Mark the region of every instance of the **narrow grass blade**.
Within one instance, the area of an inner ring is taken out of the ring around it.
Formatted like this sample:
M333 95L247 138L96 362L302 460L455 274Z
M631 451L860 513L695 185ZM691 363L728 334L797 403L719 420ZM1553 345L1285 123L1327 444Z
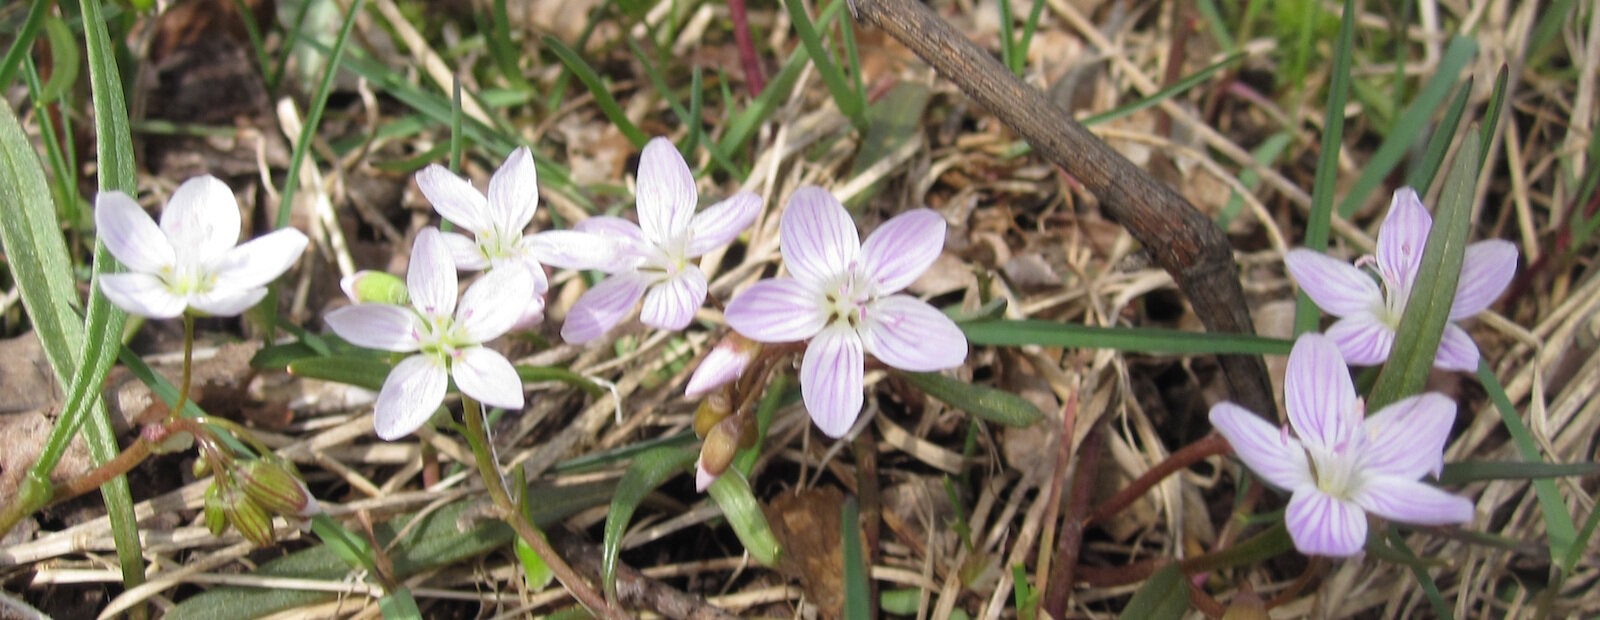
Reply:
M1466 461L1446 464L1439 478L1440 484L1453 486L1477 481L1494 480L1524 480L1569 477L1596 476L1600 474L1600 463L1567 463Z
M665 76L657 67L648 60L648 56L634 39L629 38L628 43L635 56L636 60L640 62L653 87L688 130L687 142L682 147L684 152L691 152L700 142L699 138L703 131L699 117L700 103L699 72L696 68L693 86L690 90L692 99L690 107L686 109L672 93ZM713 160L726 171L742 181L749 174L737 166L719 144L706 140L705 145Z
M857 499L850 495L841 506L841 544L843 552L843 575L845 602L844 618L851 620L870 620L872 616L866 557L860 529L860 516Z
M1118 618L1146 620L1181 620L1188 608L1188 588L1184 581L1184 575L1178 564L1169 564L1156 572L1137 590L1124 608Z
M1567 553L1561 560L1562 574L1571 574L1574 568L1581 557L1584 549L1588 548L1588 541L1592 538L1600 524L1600 509L1591 509L1590 514Z
M1477 46L1475 40L1458 35L1452 38L1439 63L1438 69L1398 119L1393 129L1367 161L1356 181L1350 188L1337 209L1341 217L1350 218L1389 175L1430 125L1431 117L1449 93L1462 69L1476 56ZM1446 132L1453 130L1453 125L1448 125Z
M650 138L628 118L597 72L577 53L555 37L547 35L543 40L545 44L561 61L586 87L603 113L636 148L643 148Z
M1437 618L1448 620L1454 617L1452 609L1445 601L1436 583L1421 561L1406 563L1429 601ZM1393 549L1414 560L1417 558L1393 524L1389 524L1387 535L1387 539Z
M867 109L869 124L851 166L851 178L856 177L920 137L924 112L931 95L931 89L924 83L908 80L897 83L884 95ZM848 200L845 206L856 213L887 185L887 179L880 180Z
M290 164L285 178L274 226L279 229L288 226L293 199L300 185L298 178L320 125L320 119L324 111L342 60L347 42L357 18L364 6L365 0L353 0L336 39L327 57L322 79L315 92L290 160ZM271 300L276 295L268 295Z
M1233 36L1229 30L1227 23L1217 6L1216 0L1200 0L1197 4L1197 8L1202 17L1206 22L1212 34L1222 49L1232 51L1236 49L1237 45Z
M1495 87L1485 108L1486 114L1480 125L1480 149L1478 153L1478 168L1481 172L1491 151L1492 142L1498 130L1498 123L1504 104L1509 75L1509 67L1503 63L1496 77Z
M897 372L896 374L926 394L984 420L1017 427L1030 426L1044 416L1032 403L1013 393L953 379L935 372Z
M1267 138L1251 152L1252 159L1262 166L1269 167L1274 163L1292 141L1293 135L1287 131L1280 131ZM1233 218L1237 217L1246 202L1237 192L1230 192L1229 200L1218 214L1217 220L1219 228L1226 230ZM1239 173L1240 186L1252 192L1260 182L1260 175L1253 169L1246 168Z
M58 100L66 90L76 83L80 68L81 58L75 38L65 22L59 18L51 17L45 21L45 28L50 47L52 72L40 94L40 99L45 102L52 102Z
M604 530L602 546L602 583L608 599L615 600L616 593L615 578L622 541L634 512L647 495L667 480L684 472L698 457L697 451L685 448L661 447L639 454L618 483L616 491L612 496Z
M532 90L533 86L522 73L518 60L523 50L518 50L511 39L509 26L510 20L507 9L507 0L492 0L492 18L489 24L481 24L480 30L486 30L488 34L488 47L500 71L512 87L519 90Z
M770 567L776 566L781 548L767 521L759 503L754 497L748 482L740 472L730 469L716 479L707 490L708 494L721 511L750 556L762 565Z
M1332 69L1320 151L1316 168L1311 208L1309 212L1303 246L1320 252L1326 249L1330 231L1334 196L1337 189L1339 153L1341 149L1344 124L1344 110L1350 87L1350 70L1353 44L1355 8L1353 0L1344 0L1341 25ZM1320 311L1303 291L1298 293L1294 329L1296 335L1317 330L1320 320Z
M1532 482L1543 516L1552 560L1557 562L1581 550L1575 545L1578 539L1575 524L1553 479L1536 479ZM1485 361L1480 359L1477 375L1502 419L1504 425L1523 459L1530 463L1543 463L1544 459L1538 444L1529 428L1514 407L1495 374Z
M49 7L53 4L52 0L33 0L28 12L3 58L0 58L0 87L9 86L16 72L20 67L22 59L32 47L35 38L48 12Z
M345 356L330 356L328 357L311 357L294 361L288 365L287 370L291 376L337 382L373 390L379 390L393 366L385 361L370 358Z
M403 587L380 598L379 603L380 612L385 620L407 620L416 619L420 620L423 616L415 600L408 589Z
M1249 335L1194 332L1157 328L1104 328L1029 319L966 322L959 324L970 342L977 345L1018 346L1031 344L1045 346L1103 349L1159 354L1251 354L1287 355L1292 347L1292 341Z
M850 120L857 130L864 132L868 126L865 114L865 102L861 93L851 90L843 73L822 41L816 24L810 19L801 0L784 0L784 4L798 35L841 113ZM835 0L834 5L842 3Z
M1112 109L1086 117L1079 122L1087 127L1111 121L1157 105L1166 100L1183 93L1203 83L1222 70L1238 62L1245 57L1243 53L1234 53L1149 95Z
M1417 165L1413 167L1407 177L1407 185L1415 188L1420 195L1427 195L1443 162L1469 98L1474 81L1470 76L1457 90L1457 92L1440 123L1436 125L1422 156Z
M1423 253L1419 270L1409 295L1390 356L1378 377L1369 398L1369 410L1375 411L1406 396L1422 392L1432 367L1454 299L1466 247L1478 170L1479 142L1468 139L1462 142L1445 185Z

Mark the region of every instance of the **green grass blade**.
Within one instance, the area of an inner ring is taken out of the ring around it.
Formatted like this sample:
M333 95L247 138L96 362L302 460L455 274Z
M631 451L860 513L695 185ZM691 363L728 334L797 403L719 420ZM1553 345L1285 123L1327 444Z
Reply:
M1552 560L1558 562L1581 550L1576 544L1578 539L1576 527L1553 479L1536 479L1532 482L1544 519ZM1543 463L1544 459L1538 444L1529 428L1517 412L1493 371L1484 360L1480 359L1477 375L1502 419L1504 425L1523 459L1530 463Z
M597 72L577 53L555 37L547 35L544 39L544 43L579 80L583 83L593 96L596 104L602 112L636 148L643 148L650 138L628 118Z
M1021 73L1017 63L1013 60L1016 50L1012 23L1013 17L1009 0L1000 0L998 4L999 16L1001 61L1003 66L1007 68L1014 74L1020 77Z
M843 552L843 576L845 600L844 618L851 620L870 620L872 616L867 560L860 530L860 517L857 499L853 496L847 497L841 508L841 536Z
M1087 127L1108 122L1154 106L1172 97L1185 92L1204 82L1220 71L1244 59L1244 53L1234 53L1175 82L1150 95L1106 111L1086 117L1079 122Z
M1030 344L1055 347L1100 348L1132 352L1164 354L1224 354L1287 355L1292 347L1292 341L1251 335L1194 332L1157 328L1104 328L1039 320L996 320L959 323L969 342L975 345L1018 346Z
M936 372L897 372L896 374L918 389L930 396L982 419L1016 427L1027 427L1043 418L1043 414L1030 402L1013 393L946 377Z
M817 26L807 14L801 0L783 0L798 35L841 113L850 120L857 130L864 132L867 128L864 100L860 94L850 88L844 75L821 40ZM835 0L834 5L843 4Z
M233 5L243 24L255 55L259 69L265 76L271 69L272 61L266 49L260 27L255 18L255 14L244 0L233 0Z
M1593 536L1600 524L1600 509L1592 509L1590 514L1567 553L1561 560L1562 574L1571 574L1582 554L1583 550L1587 548L1588 542Z
M1267 138L1251 152L1252 159L1263 167L1270 167L1278 158L1292 141L1293 135L1287 131L1280 131ZM1236 217L1245 204L1244 198L1236 192L1230 192L1230 198L1219 213L1217 219L1219 228L1226 230L1232 219ZM1252 167L1241 171L1239 175L1239 184L1247 190L1253 191L1260 182L1260 175Z
M1457 90L1456 94L1441 121L1434 129L1420 161L1408 174L1406 184L1416 189L1419 195L1426 196L1432 185L1443 162L1471 93L1473 80L1470 76Z
M366 0L353 0L333 46L328 54L321 81L312 99L311 105L304 120L298 140L291 154L290 164L285 178L274 226L280 228L288 226L294 196L299 186L298 178L320 125L320 119L326 107L350 34ZM274 300L275 295L268 295L268 301Z
M1188 588L1184 582L1184 573L1178 564L1174 563L1162 568L1149 578L1134 594L1118 617L1125 619L1154 620L1181 620L1188 608Z
M1215 0L1200 0L1197 4L1197 8L1221 48L1230 52L1236 50L1237 45L1233 36L1228 29L1227 22L1219 10Z
M1509 67L1503 63L1497 75L1495 86L1485 110L1487 115L1481 122L1480 148L1478 156L1478 167L1481 171L1490 153L1493 139L1498 129L1498 121L1504 106L1504 100L1508 83Z
M1475 186L1478 175L1478 141L1468 139L1463 141L1447 179L1422 256L1420 267L1399 325L1389 359L1378 376L1369 398L1369 409L1375 411L1406 396L1421 393L1432 368L1455 295L1469 232Z
M682 473L697 460L698 451L686 448L662 447L639 454L618 483L616 490L612 496L604 530L602 546L602 583L608 599L615 600L616 592L615 577L618 566L622 540L635 510L648 494L667 480Z
M49 0L34 0L30 6L29 11L10 46L0 61L0 87L5 87L11 84L16 72L20 67L22 59L32 47L35 38L53 2Z
M1487 480L1519 480L1600 475L1600 463L1565 463L1466 461L1446 464L1439 478L1440 484L1452 486Z
M1452 609L1444 600L1436 583L1428 572L1426 566L1411 550L1394 525L1390 524L1387 531L1387 537L1391 547L1411 561L1403 563L1411 570L1413 575L1417 580L1434 611L1435 617L1447 620L1454 617Z
M492 19L487 26L489 50L502 74L513 88L526 91L532 90L533 86L522 73L518 60L523 50L518 50L511 39L509 27L510 21L507 10L507 0L492 0Z
M44 23L51 52L52 68L50 77L41 90L39 97L43 102L53 102L61 98L66 91L76 83L80 68L81 58L75 38L65 22L59 18L51 17Z
M1025 65L1026 55L1041 18L1045 4L1045 0L1034 0L1028 19L1024 26L1023 32L1018 44L1018 51L1023 62L1019 62L1017 69L1017 74L1020 78Z
M1449 93L1462 69L1476 56L1477 44L1473 39L1457 35L1453 37L1439 63L1438 69L1399 118L1394 127L1362 168L1362 172L1346 194L1337 211L1341 217L1350 218L1389 175L1429 127L1431 118Z
M703 130L699 117L701 98L699 72L696 68L691 88L691 105L687 110L672 93L665 76L655 65L648 60L648 56L633 38L629 38L628 43L637 61L641 64L653 87L688 130L686 141L682 147L684 153L691 153L699 143ZM719 144L706 140L705 145L714 162L741 181L747 177L748 173L740 169L723 150Z
M1334 196L1337 189L1338 163L1344 125L1344 110L1350 87L1350 70L1353 44L1355 8L1353 0L1344 0L1342 18L1331 76L1320 151L1316 168L1311 208L1309 212L1303 246L1320 252L1326 249L1330 231ZM1294 334L1316 331L1320 321L1320 311L1302 290L1297 295L1296 313L1294 327Z

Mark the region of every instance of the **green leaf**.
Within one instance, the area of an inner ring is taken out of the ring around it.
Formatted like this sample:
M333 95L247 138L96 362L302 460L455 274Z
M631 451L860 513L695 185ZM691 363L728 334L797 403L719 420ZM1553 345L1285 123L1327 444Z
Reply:
M646 495L667 480L685 471L698 457L698 451L684 448L662 447L639 454L619 482L611 500L603 536L602 583L608 598L614 599L616 595L615 578L622 541L633 514Z
M45 21L45 28L51 51L51 74L40 95L41 102L54 102L61 98L62 94L76 83L80 68L81 58L75 37L64 21L59 18L51 17Z
M1369 398L1369 410L1376 411L1408 395L1421 393L1431 370L1453 304L1466 246L1479 163L1479 142L1468 139L1463 141L1453 163L1424 249L1419 268L1388 360L1380 373Z
M28 13L16 35L0 63L0 85L9 86L23 58L31 48L38 31L48 13L48 9L55 3L50 0L33 0Z
M931 89L925 84L914 81L900 81L878 101L867 108L868 126L857 154L853 159L850 177L854 178L903 148L908 142L920 138L924 111L931 95ZM847 201L846 206L856 212L880 192L887 182L885 177Z
M379 599L379 606L384 620L406 620L423 618L421 612L409 590L403 587Z
M868 581L866 556L861 538L859 510L857 500L853 495L846 498L841 508L841 535L843 554L843 579L846 604L843 616L850 620L869 620L872 616L870 601L870 585Z
M543 40L545 44L558 58L586 87L594 98L596 104L602 112L635 147L643 149L650 137L637 127L626 115L597 72L580 55L553 36L547 35Z
M812 60L840 112L849 119L858 131L867 131L868 123L865 113L865 102L860 93L851 89L843 73L834 61L831 53L821 40L816 24L810 19L801 0L783 0L797 34ZM850 28L852 24L846 23L841 27ZM841 4L840 0L834 0L833 5Z
M1576 544L1579 539L1574 522L1553 479L1536 479L1532 482L1543 516L1552 560L1569 557L1583 549ZM1523 459L1531 463L1543 462L1541 450L1531 431L1515 409L1496 376L1485 360L1480 359L1477 375L1495 408L1501 414L1502 421Z
M1106 328L1031 319L1025 320L981 321L961 323L961 328L971 343L977 345L1012 346L1032 345L1115 350L1134 352L1172 354L1258 354L1287 355L1292 347L1292 341L1251 335L1195 332L1156 328Z
M554 579L555 574L543 557L524 540L519 537L514 540L514 550L524 570L524 581L530 592L539 592L547 588ZM538 536L545 539L545 534L539 530Z
M1161 102L1188 91L1204 82L1220 71L1240 61L1246 56L1243 52L1232 54L1149 95L1106 111L1083 118L1081 124L1087 127L1111 121L1157 105Z
M936 372L900 372L895 373L928 395L982 419L1011 426L1026 427L1042 419L1043 415L1032 403L1013 393L961 381L944 376Z
M1387 538L1393 550L1398 552L1409 561L1400 562L1409 568L1421 587L1426 597L1430 602L1436 617L1447 620L1454 617L1451 608L1444 600L1437 585L1428 571L1426 562L1418 558L1399 534L1395 526L1391 523L1387 529Z
M1350 71L1356 13L1354 0L1345 0L1330 82L1320 151L1316 168L1311 208L1309 212L1303 246L1319 252L1326 249L1330 231L1334 196L1337 189L1339 153L1341 149L1344 124L1344 110L1350 87ZM1294 334L1316 331L1320 320L1319 309L1302 290L1297 295Z
M1188 608L1188 586L1184 582L1184 575L1178 564L1173 563L1157 570L1134 594L1118 617L1126 619L1151 620L1181 620Z
M488 34L488 47L502 74L513 87L519 90L531 90L533 86L522 73L518 60L523 54L514 44L510 35L510 21L507 8L507 0L492 0L492 18L486 29L480 23L480 31L486 30Z
M1466 461L1468 462L1447 463L1439 477L1439 483L1443 485L1454 486L1477 481L1492 480L1525 480L1570 477L1595 476L1600 475L1600 463L1495 462L1481 461Z
M742 473L730 468L717 478L708 489L708 494L721 510L744 547L753 559L765 566L776 566L781 547L771 529L760 506Z
M292 376L336 382L372 390L380 390L392 367L391 364L378 359L348 356L329 356L327 357L313 357L296 360L288 365L288 371Z
M1470 76L1460 87L1441 121L1434 129L1418 165L1411 170L1407 178L1407 185L1416 189L1419 195L1427 195L1443 161L1454 136L1454 132L1464 111L1472 89L1473 81Z

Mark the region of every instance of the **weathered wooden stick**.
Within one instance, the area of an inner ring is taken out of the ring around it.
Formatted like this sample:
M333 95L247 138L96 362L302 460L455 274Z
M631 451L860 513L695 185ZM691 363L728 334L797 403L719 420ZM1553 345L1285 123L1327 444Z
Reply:
M1175 191L1156 180L1108 146L1035 89L1014 77L1005 67L917 0L852 0L857 19L880 28L904 44L1027 141L1042 155L1071 174L1100 200L1108 216L1125 226L1171 276L1192 304L1199 318L1211 332L1255 333L1226 234ZM1269 418L1275 410L1267 369L1259 356L1233 355L1220 357L1234 401Z

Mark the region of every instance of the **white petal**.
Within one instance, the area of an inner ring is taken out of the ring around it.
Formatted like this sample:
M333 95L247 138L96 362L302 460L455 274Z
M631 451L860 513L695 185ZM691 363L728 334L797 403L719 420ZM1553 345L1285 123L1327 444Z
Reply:
M488 201L490 209L498 219L501 230L506 232L521 231L527 227L534 217L538 203L538 194L536 166L528 147L519 147L506 160L490 179Z
M866 351L889 366L909 371L924 372L956 367L965 361L968 349L967 341L962 331L948 316L924 302L906 295L894 295L876 301L867 310L859 331Z
M1456 402L1437 392L1430 392L1394 402L1363 421L1358 467L1371 474L1394 476L1414 480L1428 473L1438 474L1443 468L1443 451L1456 415Z
M460 227L475 234L482 234L493 229L496 219L490 212L485 197L467 181L439 165L433 164L417 173L416 178L419 189L442 217Z
M1434 361L1434 366L1442 370L1453 371L1473 372L1477 371L1480 355L1478 349L1468 333L1458 325L1451 323L1446 323L1439 348Z
M458 281L454 261L438 230L433 228L426 228L419 232L414 242L407 274L407 287L413 306L427 316L449 316L455 309L458 292Z
M930 209L918 208L901 214L885 222L867 238L862 247L862 261L867 276L874 284L879 295L896 292L911 284L929 268L942 252L946 231L946 223L938 213Z
M354 345L367 348L398 352L409 352L418 350L418 336L425 327L418 316L409 309L401 306L385 304L357 304L336 309L326 315L325 322L338 336Z
M544 322L546 305L542 294L538 294L531 299L517 320L508 331L523 331L531 329Z
M381 389L375 404L375 432L383 440L393 441L410 434L430 419L442 403L448 385L448 372L434 357L418 355L405 358L390 372Z
M523 243L529 254L535 257L539 262L559 268L578 270L597 270L613 273L631 268L637 264L631 253L624 252L616 241L602 234L578 230L551 230L524 237Z
M687 327L704 301L707 293L707 281L702 271L696 265L688 265L674 277L651 286L645 294L641 311L641 322L652 327L673 331L681 330Z
M736 334L728 334L703 358L690 377L685 388L685 398L696 399L722 386L732 382L742 375L754 356L759 346Z
M593 216L579 222L574 226L574 230L596 234L605 237L623 238L642 242L647 241L640 226L629 220L614 216Z
M1348 557L1357 554L1364 546L1367 530L1367 522L1364 512L1355 504L1336 499L1314 488L1307 487L1294 493L1286 511L1285 520L1294 544L1303 554L1337 557Z
M691 221L692 236L687 251L687 256L694 257L702 255L716 248L731 243L747 228L751 225L759 214L762 206L760 196L750 192L740 192L696 214Z
M656 244L664 244L688 231L698 200L698 196L693 176L686 163L673 144L664 138L656 137L647 144L641 155L637 178L636 208L645 237Z
M207 292L191 295L187 303L192 310L208 316L238 316L259 303L266 296L267 290L263 285L245 288L219 287Z
M112 254L131 271L149 273L155 273L174 264L174 252L166 236L147 213L129 196L121 192L112 191L100 193L97 197L95 211L96 234Z
M272 282L290 268L299 258L308 244L308 239L304 234L294 228L284 228L255 239L227 251L210 271L219 284L233 288L260 287Z
M1303 291L1323 310L1338 317L1345 317L1363 313L1370 313L1383 306L1383 293L1376 281L1353 265L1304 248L1297 248L1285 254L1285 263L1290 274Z
M1353 366L1376 366L1386 361L1390 353L1395 336L1392 328L1380 322L1371 313L1360 312L1339 320L1329 327L1325 335L1334 341L1344 358L1346 364Z
M489 267L491 263L475 240L459 233L451 232L441 232L442 239L447 248L456 269L466 271L480 271Z
M821 295L794 278L776 278L759 281L732 299L727 305L725 319L730 327L742 335L755 341L771 343L800 341L811 337L823 329L828 318L822 307Z
M1463 524L1472 522L1475 512L1474 504L1469 500L1417 481L1398 477L1382 476L1368 479L1361 489L1353 495L1352 500L1369 512L1393 521L1421 525L1438 525Z
M864 400L863 389L864 361L863 346L855 331L846 327L835 327L821 331L807 346L801 364L801 381L803 402L815 423L829 437L838 438L847 433L858 417Z
M703 459L698 459L696 463L695 474L695 480L697 492L703 493L720 477L712 474L703 467Z
M451 372L460 391L486 405L512 410L520 410L525 404L521 380L512 364L498 352L479 346L458 351L452 363Z
M1315 483L1310 471L1307 456L1299 441L1291 437L1280 427L1274 426L1256 415L1230 402L1222 402L1213 406L1209 415L1212 425L1231 445L1237 458L1253 472L1270 484L1281 489L1290 490Z
M1380 269L1396 278L1403 291L1409 291L1417 273L1432 223L1431 217L1413 188L1403 187L1394 193L1389 212L1380 228L1377 241L1378 245L1376 257Z
M237 243L241 227L241 221L237 200L227 185L213 176L204 175L186 180L173 194L162 212L160 227L167 237L177 255L191 257L202 264L211 262Z
M791 275L815 289L819 290L841 274L846 273L859 258L861 251L860 242L855 224L841 203L829 191L813 186L806 186L795 191L790 197L780 222L780 249L785 267Z
M1482 241L1471 244L1466 248L1459 280L1450 315L1450 320L1457 320L1473 316L1488 308L1505 290L1515 274L1518 256L1516 246L1509 242L1499 239Z
M99 287L108 300L118 307L131 314L154 319L165 319L174 318L182 314L187 307L187 300L172 295L163 282L155 276L142 273L121 273L119 274L101 274L99 281Z
M534 280L522 263L511 263L490 271L468 287L462 297L455 316L456 325L461 328L472 342L483 343L498 337L511 328L524 314L530 301L534 296Z
M605 334L632 310L650 282L649 278L636 273L623 273L609 277L582 295L569 311L561 331L563 339L569 343L579 344L593 340Z
M1303 442L1318 447L1331 448L1344 442L1355 430L1362 419L1353 385L1342 356L1333 341L1319 334L1307 333L1297 339L1290 354L1284 384L1286 409L1292 427Z

